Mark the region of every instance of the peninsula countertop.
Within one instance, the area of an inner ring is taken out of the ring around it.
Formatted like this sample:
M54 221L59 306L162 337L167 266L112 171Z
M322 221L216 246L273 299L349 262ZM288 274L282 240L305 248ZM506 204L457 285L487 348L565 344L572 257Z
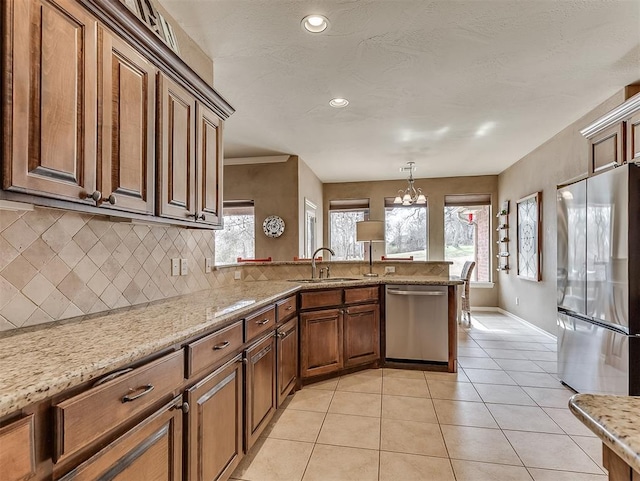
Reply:
M569 406L574 415L579 419L601 439L603 443L638 473L640 473L640 397L584 394L576 394L569 400Z
M189 339L225 326L278 299L302 290L384 284L457 285L463 283L458 278L451 278L416 276L390 276L377 278L364 278L348 281L328 281L313 283L279 280L238 282L228 286L94 315L0 334L0 417L42 400Z

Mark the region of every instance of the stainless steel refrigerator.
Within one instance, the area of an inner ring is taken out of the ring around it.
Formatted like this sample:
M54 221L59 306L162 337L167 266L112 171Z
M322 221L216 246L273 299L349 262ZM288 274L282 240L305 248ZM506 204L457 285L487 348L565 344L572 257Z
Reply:
M640 396L640 166L629 164L560 188L557 193L558 233L557 251L558 361L558 373L562 382L579 392Z

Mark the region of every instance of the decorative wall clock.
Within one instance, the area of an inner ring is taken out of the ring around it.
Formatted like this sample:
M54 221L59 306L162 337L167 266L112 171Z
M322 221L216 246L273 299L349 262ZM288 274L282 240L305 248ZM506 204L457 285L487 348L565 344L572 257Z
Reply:
M263 225L263 230L266 236L274 238L280 237L284 232L285 228L285 224L284 220L280 217L275 215L270 215L264 220Z
M541 192L537 192L521 199L517 201L517 256L518 276L530 280L539 281L541 278L540 274L541 246L539 234L540 230L540 206Z

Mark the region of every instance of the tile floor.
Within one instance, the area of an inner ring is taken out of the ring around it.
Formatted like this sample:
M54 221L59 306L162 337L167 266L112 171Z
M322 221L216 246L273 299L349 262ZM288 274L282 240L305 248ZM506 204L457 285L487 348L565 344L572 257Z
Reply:
M387 369L370 370L308 386L291 397L235 472L231 479L251 481L411 481L606 481L601 462L601 442L568 411L567 401L573 393L561 385L556 376L556 348L554 340L517 321L497 313L474 313L471 329L465 326L459 329L459 374Z

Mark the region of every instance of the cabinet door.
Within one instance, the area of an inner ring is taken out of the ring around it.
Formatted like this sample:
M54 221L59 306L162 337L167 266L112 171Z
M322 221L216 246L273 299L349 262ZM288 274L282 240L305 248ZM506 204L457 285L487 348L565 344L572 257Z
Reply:
M624 163L625 159L625 154L623 146L624 132L624 121L606 129L590 139L590 173L593 174L615 167Z
M304 378L338 371L343 367L342 344L342 314L339 308L302 313L300 317L300 376Z
M344 316L344 359L345 367L349 367L376 361L380 358L379 311L379 306L376 304L347 307Z
M158 135L159 156L157 182L158 210L160 216L186 220L193 219L195 215L195 180L196 176L195 165L195 117L196 102L193 96L163 74L158 74L158 80L159 103L158 115L159 122Z
M278 361L278 408L287 396L293 389L296 383L298 367L298 319L294 318L286 324L278 329L277 345Z
M276 368L275 337L273 333L254 344L245 353L246 373L246 414L245 427L246 431L245 448L247 452L255 442L275 412L276 406Z
M186 461L187 473L186 479L194 481L209 481L227 479L238 464L243 455L243 377L241 357L239 356L211 374L187 391L187 398L190 409L188 419L187 448L188 457Z
M105 199L112 195L116 202L113 208L152 215L154 211L155 109L155 69L151 63L118 37L101 28L101 51L102 59L99 64L98 79L100 88L99 109L100 132L98 150L99 169L97 183L97 188ZM109 202L103 202L103 206L110 207Z
M222 142L222 130L223 122L211 111L198 103L197 110L197 135L198 149L196 161L197 165L197 188L199 221L207 224L220 225L222 218L222 192L223 165Z
M3 186L6 189L93 204L91 200L83 200L87 194L92 194L96 187L97 89L97 21L86 12L79 3L73 0L23 0L9 2L13 15L10 27L5 35L8 52L12 60L10 64L11 71L5 74L11 98L4 101L5 117L10 134L8 158L4 165Z
M626 122L627 128L627 147L628 145L627 158L628 162L635 162L640 161L640 113L637 113Z
M61 481L78 481L104 479L121 481L130 480L163 481L180 481L182 477L182 426L183 412L175 407L181 405L182 398L178 397L96 454L63 477Z

